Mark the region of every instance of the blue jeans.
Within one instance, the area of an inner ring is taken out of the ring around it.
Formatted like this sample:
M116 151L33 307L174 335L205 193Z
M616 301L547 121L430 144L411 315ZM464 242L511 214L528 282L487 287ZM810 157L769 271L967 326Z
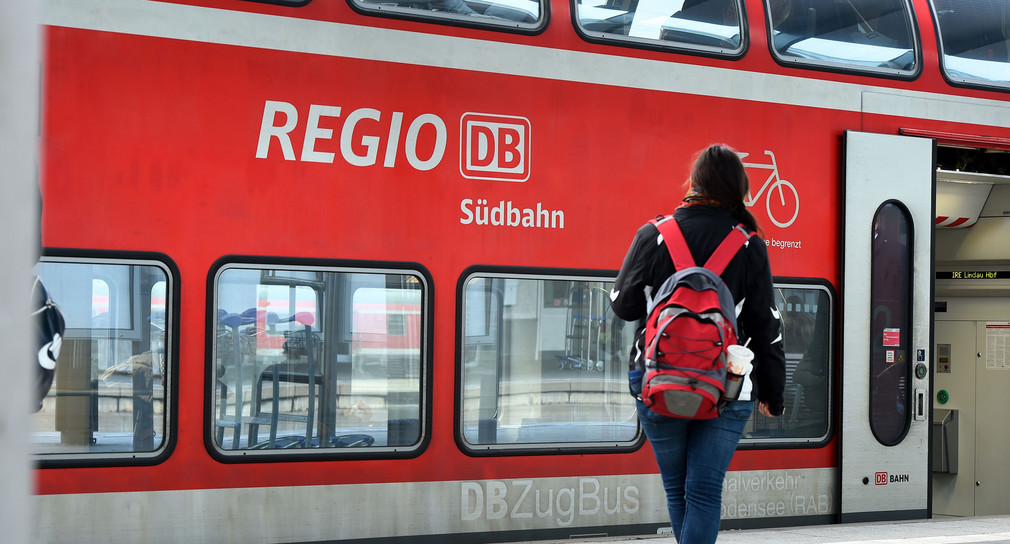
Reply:
M753 401L733 401L718 418L707 420L691 420L665 417L650 410L639 400L637 404L638 414L643 430L655 453L667 497L667 505L674 535L680 544L713 544L716 540L720 524L722 491L725 475L740 438L753 410Z

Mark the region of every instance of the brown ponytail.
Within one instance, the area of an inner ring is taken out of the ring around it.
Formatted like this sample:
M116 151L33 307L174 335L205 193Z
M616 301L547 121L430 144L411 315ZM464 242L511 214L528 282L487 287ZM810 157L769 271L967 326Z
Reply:
M756 219L746 207L743 199L749 192L749 182L746 171L740 158L732 148L724 145L712 145L698 153L690 177L691 184L707 197L718 202L734 212L736 219L745 225L749 230L761 232Z

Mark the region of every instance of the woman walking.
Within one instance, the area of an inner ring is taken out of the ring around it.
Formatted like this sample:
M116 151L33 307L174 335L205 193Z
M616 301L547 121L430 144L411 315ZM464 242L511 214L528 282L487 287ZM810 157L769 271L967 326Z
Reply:
M738 400L730 402L715 419L681 419L657 414L638 399L639 420L656 456L667 497L668 509L674 534L679 544L709 544L715 542L719 530L723 481L731 459L757 399L759 411L768 417L782 414L785 366L780 317L774 301L772 278L766 245L760 237L752 236L749 241L732 259L721 276L736 303L737 335L755 354L749 379L745 379ZM749 231L760 232L756 220L744 205L744 197L750 192L747 176L741 160L730 147L714 144L698 154L691 171L687 193L674 215L696 263L704 263L731 230L741 223ZM647 294L655 293L675 269L665 243L661 243L657 226L647 223L638 230L617 277L611 298L614 312L626 321L640 321L640 330L636 337L641 341L647 309ZM645 350L638 344L632 354L633 366Z

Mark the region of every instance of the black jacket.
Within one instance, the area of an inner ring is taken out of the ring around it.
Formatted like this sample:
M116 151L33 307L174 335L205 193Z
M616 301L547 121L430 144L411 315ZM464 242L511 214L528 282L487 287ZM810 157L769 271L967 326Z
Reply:
M737 335L741 342L751 339L748 345L755 354L751 376L754 387L750 397L767 403L772 414L782 413L785 376L785 363L781 322L774 298L772 278L766 244L757 236L753 236L728 265L721 277L732 293L737 306ZM650 288L653 294L675 270L665 243L657 243L658 229L648 222L639 229L625 258L611 294L612 307L616 315L627 321L640 321L639 328L643 328L647 310L645 289ZM697 265L701 266L738 222L730 211L704 206L678 207L675 215Z

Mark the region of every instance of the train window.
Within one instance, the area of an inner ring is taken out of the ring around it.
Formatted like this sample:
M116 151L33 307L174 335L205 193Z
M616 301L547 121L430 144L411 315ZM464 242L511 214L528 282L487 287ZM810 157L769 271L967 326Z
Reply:
M215 454L223 459L248 458L263 455L399 455L419 452L424 434L423 402L427 337L426 275L410 270L383 270L302 266L265 266L254 263L226 263L215 269L213 285L213 318L209 332L212 343L210 370L213 403L210 430Z
M773 54L782 63L832 68L863 70L885 74L910 75L917 70L917 62L912 12L908 0L768 0L767 5Z
M639 431L634 401L628 391L627 362L635 326L615 317L610 307L609 294L613 278L507 275L474 271L460 284L461 322L459 345L459 434L462 447L472 453L512 450L545 450L638 447Z
M279 5L286 6L298 7L306 5L313 0L248 0L251 1L261 3L275 4Z
M775 285L776 303L781 316L786 362L785 415L775 418L768 418L755 411L746 429L742 442L743 447L760 445L769 441L790 443L819 444L828 439L831 416L832 367L830 358L833 351L833 296L828 284L781 283Z
M874 218L873 228L870 296L871 298L869 392L869 406L870 429L880 443L888 446L898 444L907 432L911 416L909 387L912 365L909 352L911 329L911 262L912 248L909 212L897 203L889 202L880 207Z
M736 57L744 52L742 9L739 0L573 0L578 30L584 38L594 41L616 42L627 45L667 48Z
M1004 1L982 0L933 0L931 4L939 32L941 54L943 70L947 78L956 83L970 83L1006 87L1010 84L1010 41L1007 30L1010 19L1010 3Z
M36 265L36 273L63 314L66 326L51 386L40 407L33 417L32 450L45 463L107 462L118 459L126 463L153 462L166 452L170 444L171 387L173 383L174 308L172 304L175 280L167 264L152 260L92 259L46 256Z
M366 13L433 20L437 22L510 29L522 31L534 32L542 30L546 25L546 0L352 0L352 6Z

